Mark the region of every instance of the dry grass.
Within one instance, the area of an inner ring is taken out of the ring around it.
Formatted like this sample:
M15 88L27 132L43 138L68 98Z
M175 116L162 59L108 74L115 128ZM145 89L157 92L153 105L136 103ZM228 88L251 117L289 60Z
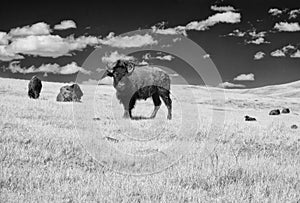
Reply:
M40 100L30 100L26 94L27 81L18 80L0 79L0 96L0 202L158 202L295 202L300 201L300 138L298 130L291 130L289 126L280 120L275 120L264 126L236 121L231 119L226 120L224 131L220 131L216 124L212 125L206 114L200 111L200 116L197 122L199 127L195 134L177 139L188 147L182 159L160 173L142 176L123 175L115 172L97 162L83 147L82 138L77 136L73 120L72 103L55 103L55 98L61 84L44 83ZM135 153L139 155L163 149L173 142L181 120L175 116L181 114L175 110L173 122L164 123L166 112L163 105L157 119L152 121L146 120L131 121L135 128L142 129L147 128L151 125L163 123L159 126L166 128L158 132L158 127L150 132L149 136L160 135L144 143L128 139L124 134L128 129L119 129L114 120L120 116L117 112L113 115L102 107L96 107L92 117L81 111L83 106L93 100L93 95L88 94L90 87L83 87L84 97L83 102L74 106L77 118L82 118L76 126L78 132L90 132L88 128L90 124L101 133L100 140L108 136L116 140L107 140L112 146L128 153ZM110 87L105 86L96 94L95 101L109 105L115 91ZM138 105L134 114L139 115L151 114L152 106L150 101ZM206 96L202 90L194 90L200 95ZM203 146L213 150L204 151ZM176 96L181 94L179 90ZM93 121L93 117L99 118ZM121 165L118 169L123 170ZM180 104L175 102L175 106Z

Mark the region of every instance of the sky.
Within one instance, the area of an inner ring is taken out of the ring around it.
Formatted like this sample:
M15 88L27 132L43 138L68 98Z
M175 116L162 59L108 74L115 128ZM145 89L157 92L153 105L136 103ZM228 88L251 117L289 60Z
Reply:
M170 73L175 83L203 84L228 88L252 88L285 83L300 80L300 3L296 0L255 0L251 1L225 0L185 0L119 1L114 0L110 1L50 2L28 2L16 3L11 1L3 2L0 8L0 77L24 79L30 79L33 75L37 75L44 81L67 82L75 82L96 84L103 70L117 59L124 58L134 59L144 65L158 65Z

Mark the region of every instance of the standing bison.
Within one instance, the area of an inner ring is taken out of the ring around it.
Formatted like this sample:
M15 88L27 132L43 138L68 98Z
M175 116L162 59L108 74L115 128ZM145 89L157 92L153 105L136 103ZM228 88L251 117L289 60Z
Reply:
M145 100L150 97L152 97L155 106L150 118L155 118L161 104L160 98L163 100L168 109L167 120L172 118L171 108L172 110L172 101L170 97L170 77L162 70L156 67L146 66L142 66L138 67L133 61L123 60L118 60L111 69L107 69L101 79L107 76L113 77L113 85L116 90L116 95L118 100L123 104L124 108L124 118L132 118L132 110L135 106L136 100L144 99Z
M31 98L35 99L39 98L40 93L42 88L42 83L40 79L36 76L33 76L30 81L28 85L28 96Z

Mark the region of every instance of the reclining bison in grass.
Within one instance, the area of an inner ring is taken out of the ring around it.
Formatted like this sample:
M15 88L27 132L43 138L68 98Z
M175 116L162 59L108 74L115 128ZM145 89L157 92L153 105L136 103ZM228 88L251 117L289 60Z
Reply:
M70 86L67 85L60 88L60 91L58 95L57 96L56 101L61 102L80 102L81 98L83 95L83 93L80 88L78 84L74 84Z
M172 119L172 101L170 97L170 78L168 74L162 70L156 67L148 66L139 66L132 61L124 60L118 60L111 69L107 69L103 75L101 79L107 76L113 77L113 85L116 90L116 96L119 101L123 104L124 110L124 118L132 118L132 110L134 107L137 100L145 99L152 97L153 102L155 106L150 118L155 118L161 104L160 98L163 100L168 109L167 119Z
M36 76L33 76L30 81L28 85L28 94L29 98L31 98L35 99L39 98L40 93L42 88L42 83L40 79Z

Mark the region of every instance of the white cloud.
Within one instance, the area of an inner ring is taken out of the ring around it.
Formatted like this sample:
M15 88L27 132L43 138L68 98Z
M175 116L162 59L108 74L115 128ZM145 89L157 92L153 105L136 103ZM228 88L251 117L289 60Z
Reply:
M203 55L203 58L205 59L210 58L210 54L207 54Z
M245 42L248 44L258 44L256 45L262 44L266 44L271 42L265 41L266 40L262 37L261 37L251 40Z
M279 22L281 23L276 23L274 27L276 29L279 31L292 32L300 31L300 26L298 22L291 23L285 22Z
M296 47L290 44L285 46L282 48L282 50L285 54L286 53L290 50L295 50L296 48Z
M149 65L149 63L144 60L141 61L143 62L139 62L139 65Z
M137 34L130 36L115 36L115 35L112 31L105 39L101 39L100 42L101 44L108 45L113 47L124 48L141 47L149 45L157 44L158 42L155 40L154 40L152 36L148 34L144 34L144 35Z
M250 74L244 74L238 75L238 76L234 78L234 80L239 81L254 81L254 74L252 73L248 73Z
M241 19L241 17L240 13L237 13L229 11L230 12L219 13L215 14L212 16L211 16L205 20L197 22L197 21L190 22L187 26L186 24L186 30L199 30L197 31L203 30L201 31L206 30L210 27L216 24L221 23L229 23L233 24L235 23L239 23Z
M70 52L76 50L81 50L85 48L89 45L93 45L98 44L98 40L96 37L86 36L88 37L82 36L76 39L72 36L67 38L62 38L58 35L47 35L37 36L31 35L33 36L29 36L22 38L17 38L13 40L9 47L13 52L18 53L37 56L50 57L56 58L65 55L70 55Z
M237 88L235 87L242 88L246 86L241 84L236 84L228 82L225 82L218 85L218 86L222 88Z
M165 55L161 56L159 55L154 57L153 55L152 57L150 53L146 53L142 58L145 60L150 60L155 59L164 60L171 61L171 60L175 58L171 55Z
M98 82L98 85L112 85L113 83L113 78L111 77L106 77L104 78Z
M57 64L56 63L52 64L44 64L37 68L36 68L33 66L32 66L28 68L21 68L19 63L17 62L13 62L11 63L10 63L8 68L7 69L11 70L11 72L15 73L19 72L20 73L26 74L27 73L33 73L42 72L46 73L63 74L73 74L79 72L83 73L84 74L90 74L91 72L83 68L78 66L75 62L73 62L64 66L60 66Z
M6 32L1 32L0 30L0 45L7 45L8 43L9 38L10 38Z
M135 58L132 56L128 56L123 54L119 54L117 51L113 51L115 52L112 52L108 54L106 52L105 57L104 55L101 59L103 63L110 65L114 63L118 60L120 59L125 60L132 60Z
M289 56L292 58L300 58L300 50L297 50L297 51Z
M272 52L271 51L271 56L276 57L285 57L285 53L281 50L276 50Z
M152 27L152 32L155 33L165 35L177 35L181 34L185 36L187 35L186 32L185 27L183 26L178 26L174 28L165 28L167 29L156 27L158 26L152 26L151 29Z
M251 37L255 38L264 37L265 37L265 36L267 32L263 31L259 32L256 31L256 29L253 30L248 33Z
M279 8L271 8L271 10L270 8L268 12L272 15L275 16L280 15L284 12L283 11L278 9Z
M154 33L170 35L174 35L181 34L186 35L186 31L188 30L192 30L203 31L209 29L209 27L213 26L219 23L231 23L229 24L239 23L241 20L241 14L236 12L228 11L227 12L219 13L213 15L209 17L205 20L199 21L193 21L184 26L178 26L174 28L169 28L165 29L160 27L154 26L152 26L152 30Z
M259 51L261 52L257 52L254 56L254 60L259 60L263 58L264 58L265 54L266 53Z
M237 29L235 30L234 30L230 33L227 35L229 36L244 37L246 34L246 32L243 32Z
M219 7L215 5L212 5L211 8L211 10L221 12L235 11L234 7L230 6L219 6Z
M156 56L155 58L157 59L171 61L173 58L174 60L174 57L170 55L165 55L163 56Z
M16 59L23 59L24 57L20 55L13 52L10 51L12 50L6 49L8 48L4 45L0 45L0 61L10 61Z
M63 30L72 28L76 28L76 23L72 20L63 20L65 21L61 21L61 23L54 26L54 29L59 30Z
M289 13L289 19L292 19L297 18L300 13L300 9L293 9L295 10L291 10Z
M39 22L39 23L34 24L30 26L31 25L29 25L22 27L18 27L10 30L9 35L14 36L21 36L38 35L46 35L50 34L51 30L49 25L43 22Z
M171 41L175 42L183 40L179 37L175 38Z

